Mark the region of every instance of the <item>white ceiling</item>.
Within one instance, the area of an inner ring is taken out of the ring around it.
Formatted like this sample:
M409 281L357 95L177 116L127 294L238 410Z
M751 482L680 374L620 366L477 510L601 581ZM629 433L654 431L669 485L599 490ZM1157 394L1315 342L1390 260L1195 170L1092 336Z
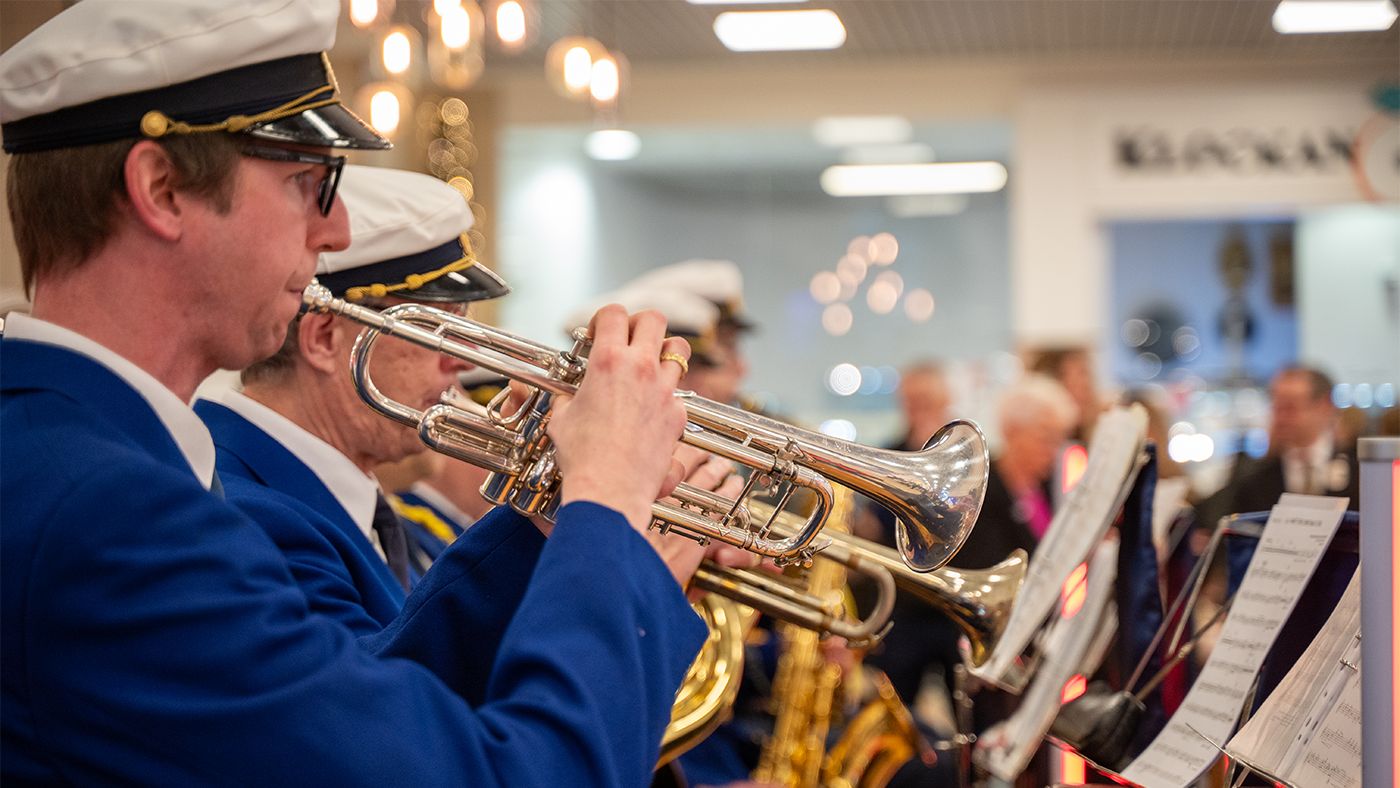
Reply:
M1161 57L1245 56L1254 59L1282 59L1342 56L1400 59L1400 24L1385 32L1318 35L1279 35L1269 24L1277 0L837 0L784 4L782 8L832 8L847 28L847 42L836 51L804 53L730 53L719 44L710 27L717 13L766 7L737 5L693 5L682 0L539 0L541 35L518 59L539 60L549 43L565 35L591 35L638 63L704 61L718 64L803 59L825 62L917 58L1152 56Z

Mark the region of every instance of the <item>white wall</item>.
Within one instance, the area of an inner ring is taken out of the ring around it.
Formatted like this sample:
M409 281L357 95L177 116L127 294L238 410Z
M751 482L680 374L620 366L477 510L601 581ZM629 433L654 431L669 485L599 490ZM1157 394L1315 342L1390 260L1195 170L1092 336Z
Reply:
M1297 232L1298 303L1300 359L1324 363L1340 383L1400 386L1400 206L1351 205L1310 212L1300 219Z

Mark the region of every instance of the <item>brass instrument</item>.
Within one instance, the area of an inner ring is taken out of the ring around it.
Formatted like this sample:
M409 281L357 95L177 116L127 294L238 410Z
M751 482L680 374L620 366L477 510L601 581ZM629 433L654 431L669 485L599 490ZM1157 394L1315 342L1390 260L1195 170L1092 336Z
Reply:
M784 644L774 681L773 702L778 705L773 734L764 747L752 778L755 782L772 783L789 788L881 788L920 747L920 738L912 718L883 675L875 680L880 695L853 717L835 746L827 753L826 744L837 689L841 682L841 668L823 655L818 633L784 623L778 627ZM807 570L807 593L839 603L846 574L842 564L822 556ZM838 487L837 512L826 531L842 532L850 521L854 496L847 490Z
M1027 570L1029 557L1020 548L995 566L980 571L944 567L928 574L908 569L895 550L829 527L822 533L831 543L820 552L819 556L871 577L883 585L875 609L864 623L841 625L844 611L838 606L821 607L815 596L795 590L787 580L762 571L721 567L705 561L692 580L694 585L729 597L769 615L825 633L842 635L856 647L871 644L883 633L870 631L872 622L885 621L893 595L883 588L886 578L946 614L969 641L968 660L974 665L982 665L992 652L1007 623ZM768 505L757 502L751 504L755 514L772 518L776 534L788 533L795 526L787 513L770 514ZM792 608L799 604L805 605L805 613Z
M721 596L710 594L692 605L709 628L709 635L683 681L672 708L672 718L664 734L658 767L666 764L695 746L723 722L724 716L733 704L742 680L745 635L757 616L755 612Z
M657 502L652 513L664 526L700 540L718 539L784 563L807 563L824 542L814 542L831 511L833 482L843 484L891 509L901 522L898 540L903 561L916 571L930 571L948 562L974 525L985 492L988 464L986 444L979 429L971 422L957 420L942 428L920 452L899 452L859 446L678 390L690 422L682 441L754 469L742 494L731 501L683 483L673 495L680 503ZM439 309L411 303L379 311L337 299L315 282L303 292L303 311L335 314L374 330L361 332L353 350L352 370L360 397L379 413L417 429L429 447L492 471L481 493L493 503L510 505L522 514L550 516L557 504L558 475L552 446L545 431L553 395L573 395L584 374L589 338L578 330L572 350L563 352ZM368 361L379 336L392 336L485 368L528 385L533 391L527 403L509 418L500 414L504 395L488 406L486 419L443 403L421 411L383 397L369 378ZM817 501L812 515L789 537L773 538L771 521L760 525L752 519L746 499L758 485L778 489L781 504L798 486L812 490Z
M835 691L841 679L841 666L828 661L823 653L818 633L785 623L776 628L783 645L773 685L772 699L777 708L773 734L763 747L759 763L751 776L755 782L776 784L788 788L815 788L818 784ZM844 582L844 570L839 563L818 559L807 572L806 592L815 598L839 598ZM845 528L853 508L853 495L842 489L838 495L837 517L828 524L828 532Z
M874 679L876 698L860 710L848 723L841 737L829 750L822 766L822 785L826 788L883 788L906 761L918 754L920 738L913 716L900 700L892 684L883 673L875 673Z

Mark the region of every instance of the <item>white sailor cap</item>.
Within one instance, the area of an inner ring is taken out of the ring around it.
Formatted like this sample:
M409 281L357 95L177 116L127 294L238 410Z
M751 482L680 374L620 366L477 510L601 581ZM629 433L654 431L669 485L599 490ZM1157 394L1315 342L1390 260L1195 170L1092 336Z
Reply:
M677 288L698 295L716 304L720 310L719 323L747 329L753 326L743 315L743 274L734 262L722 260L692 259L650 270L632 282L635 286L663 289Z
M322 147L384 149L391 144L340 104L336 82L325 53L333 44L341 4L335 0L84 0L69 7L0 55L0 112L5 152L27 153L138 138L208 131L239 132L260 138Z
M569 334L576 328L586 328L595 312L605 305L615 303L622 305L630 313L651 309L661 312L667 318L667 335L685 338L692 348L692 362L711 363L716 340L716 329L720 316L720 308L709 300L681 289L640 286L634 283L621 289L593 299L570 314L564 325L565 334Z
M419 301L457 303L494 298L511 292L509 286L497 275L476 261L464 236L473 224L473 215L464 196L448 184L427 174L349 164L344 170L338 192L350 214L351 242L346 250L321 254L316 279L334 295L349 301L392 295Z

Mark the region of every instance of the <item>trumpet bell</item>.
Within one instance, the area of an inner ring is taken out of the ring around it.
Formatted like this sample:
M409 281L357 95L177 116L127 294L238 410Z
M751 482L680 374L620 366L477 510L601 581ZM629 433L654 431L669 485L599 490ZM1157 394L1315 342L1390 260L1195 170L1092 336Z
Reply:
M872 497L894 513L905 526L898 529L897 540L900 553L911 568L925 572L944 566L960 548L974 525L986 493L989 465L988 448L980 429L971 421L955 420L940 428L919 451L900 459L907 470L886 487L877 489Z

